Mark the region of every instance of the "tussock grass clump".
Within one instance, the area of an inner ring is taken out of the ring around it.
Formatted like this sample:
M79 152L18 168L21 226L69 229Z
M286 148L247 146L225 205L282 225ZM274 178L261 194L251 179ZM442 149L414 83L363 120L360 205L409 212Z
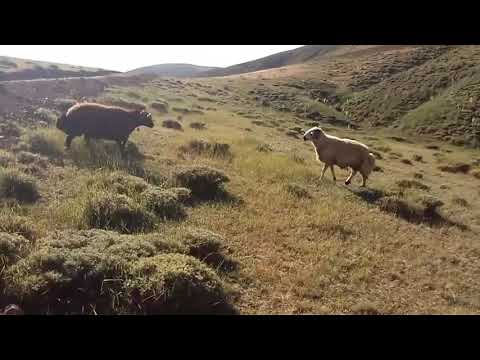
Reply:
M167 241L160 236L141 236L121 235L108 231L91 230L74 232L58 232L40 240L37 247L26 257L8 269L5 275L7 294L17 299L27 313L42 314L156 314L189 313L221 313L232 312L221 282L215 272L195 258L181 254L167 253L173 250Z
M412 161L408 159L401 159L400 161L405 164L409 165L413 165Z
M392 150L391 147L387 146L388 145L385 145L381 146L376 146L375 149L381 152L387 153L391 151Z
M423 218L423 209L415 204L409 203L395 196L390 196L379 199L379 205L380 209L385 212L391 213L408 221L413 222L421 222Z
M0 135L3 136L10 138L17 138L21 136L22 132L20 128L17 124L14 123L9 121L10 122L4 122L0 123Z
M220 235L204 229L188 227L188 228L182 230L176 240L179 245L179 247L183 253L194 257L210 266L223 271L233 271L237 268L238 264L227 256L222 253L225 246L225 239Z
M163 190L159 188L152 187L142 193L142 201L146 209L154 213L161 218L167 220L179 220L185 218L186 216L185 210L182 205L179 201L176 193L168 190Z
M414 202L403 200L396 196L388 196L390 197L381 198L378 202L381 210L392 214L412 223L424 223L430 226L455 226L462 230L468 229L465 225L454 222L438 213L438 208L444 205L442 201L430 196L425 196Z
M378 160L382 160L383 158L383 157L379 152L372 150L371 152L375 157Z
M191 194L192 194L190 189L181 187L176 187L174 188L169 188L168 191L173 194L176 198L178 202L185 205L190 203L191 201Z
M50 125L52 125L56 123L57 118L57 114L53 111L49 109L43 108L39 108L35 110L34 115L38 120L43 121Z
M474 178L480 179L480 170L477 170L472 172L473 177L476 177Z
M297 140L298 136L298 133L294 131L288 131L284 134L290 137L296 138Z
M149 188L149 184L142 178L134 176L118 171L110 172L103 172L99 174L94 174L91 178L87 180L87 186L92 189L97 189L125 195L134 198L144 191Z
M205 130L206 128L206 124L202 122L192 122L191 124L190 122L190 127L197 130Z
M0 166L3 167L7 167L15 163L15 156L9 152L2 150L0 150Z
M59 131L52 129L39 129L26 134L24 141L27 145L29 151L35 153L47 156L47 157L58 158L62 157L64 153L64 145L61 133Z
M48 159L38 154L31 153L26 151L20 151L16 156L19 163L27 165L34 164L42 168L46 168L48 165Z
M305 159L301 156L296 153L293 153L291 157L291 158L295 163L299 164L303 164L305 163Z
M4 232L0 232L0 269L11 265L27 255L30 243L26 238L20 235L12 234Z
M14 199L21 203L33 203L40 197L36 183L34 179L14 169L0 169L0 199Z
M35 240L38 236L38 232L34 223L30 218L9 213L2 213L0 216L0 232L5 233L20 235L29 240Z
M142 103L141 102L127 101L123 99L119 98L108 97L103 99L102 100L102 104L117 106L133 110L145 110L146 106Z
M167 102L158 100L150 104L153 109L161 113L168 113L168 108L169 106Z
M437 145L428 145L424 147L427 149L434 150L438 150L441 148Z
M461 173L465 174L469 172L471 168L471 165L464 163L458 163L456 164L446 165L438 167L439 169L440 170L444 172L457 173Z
M415 180L409 180L405 179L403 180L397 181L396 185L402 189L409 189L414 188L427 191L430 190L430 187L422 183Z
M73 142L69 154L75 165L82 167L94 169L108 169L113 171L117 171L121 170L133 175L142 175L144 172L143 164L144 156L135 144L131 142L127 142L125 149L125 156L123 157L116 143L108 141L97 140L99 141L92 140L89 146L86 146L83 141Z
M186 154L201 155L205 155L214 158L232 159L233 155L230 150L230 145L216 142L211 143L200 140L192 140L186 144L179 147L179 152Z
M258 144L256 147L256 151L261 152L263 152L268 153L273 151L272 147L268 144Z
M414 173L413 176L415 179L423 179L423 174L419 173Z
M143 313L152 314L221 314L234 313L233 309L226 299L227 298L220 279L214 271L200 261L190 256L179 254L165 254L141 259L132 267L130 274L132 280L127 283L127 288L134 297L141 301L136 301Z
M300 185L292 183L288 183L290 184L285 185L285 190L291 195L297 198L311 198L311 195L307 189Z
M224 183L229 182L229 178L222 171L208 167L202 166L192 166L175 169L172 175L172 181L174 185L184 187L190 189L194 197L204 200L210 200L225 195L225 190L222 188Z
M468 201L466 199L458 197L456 197L452 199L452 203L459 206L464 207L468 207L469 205Z
M72 99L55 99L54 102L54 104L60 111L65 112L71 107L75 105L77 102L76 100Z
M413 156L413 160L418 162L422 162L423 160L423 156L416 154L414 155Z
M129 197L122 194L115 194L107 192L99 192L91 195L93 196L87 201L84 212L84 217L88 226L94 228L118 231L122 233L132 233L145 232L151 230L154 224L154 220L153 216L149 211Z
M162 126L170 129L182 131L183 130L182 126L178 121L172 120L166 120L162 122Z
M380 315L381 313L375 304L371 303L364 302L356 305L352 307L352 311L354 314L361 315Z

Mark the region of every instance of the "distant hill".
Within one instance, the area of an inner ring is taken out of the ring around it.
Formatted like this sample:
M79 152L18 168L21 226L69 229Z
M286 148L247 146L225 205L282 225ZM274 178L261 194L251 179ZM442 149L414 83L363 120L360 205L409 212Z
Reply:
M198 75L207 71L211 71L220 70L221 68L202 66L193 65L189 64L159 64L150 66L138 68L130 71L125 74L128 75L142 75L144 74L161 76L166 77L194 77Z
M266 57L225 68L217 69L203 73L201 76L225 76L258 71L268 69L275 68L306 62L314 58L328 53L337 49L340 45L308 45L295 49L271 55Z
M23 59L4 56L0 56L0 81L15 80L47 79L51 78L74 77L79 77L100 76L118 73L118 72L96 68L92 68L47 62Z

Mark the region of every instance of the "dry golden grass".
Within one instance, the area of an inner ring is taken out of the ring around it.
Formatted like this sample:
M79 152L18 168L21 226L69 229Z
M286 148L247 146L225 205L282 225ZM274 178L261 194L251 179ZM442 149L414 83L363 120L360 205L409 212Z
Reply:
M416 139L412 143L392 141L383 132L375 133L328 127L328 133L369 143L386 159L377 161L383 172L373 172L368 184L369 190L384 194L392 192L406 201L420 204L426 195L445 203L440 208L442 215L469 228L463 231L455 227L431 227L426 224L415 224L381 211L376 203L365 201L350 190L359 190L360 178L355 178L349 189L341 181L349 175L346 170L336 169L337 183L333 183L329 173L320 181L321 166L316 162L312 146L268 127L257 126L247 117L233 113L233 104L215 104L216 111L207 111L203 114L185 114L182 119L184 125L197 120L207 125L201 132L187 126L180 132L161 127L161 123L170 116L159 114L155 116L156 127L135 132L131 138L144 158L135 162L123 163L116 158L98 159L91 163L93 155L86 155L83 142L77 142L75 153L86 161L73 161L72 154L65 154L65 166L51 165L46 178L38 181L43 201L25 208L21 215L35 220L36 231L43 233L60 229L85 229L82 217L83 203L88 200L87 181L99 171L110 172L116 166L127 173L141 170L168 177L176 166L209 166L225 172L231 180L224 186L232 198L227 201L205 201L186 208L186 217L183 222L156 223L155 231L167 233L182 233L186 226L207 229L221 235L231 258L238 264L238 272L218 275L237 293L233 304L244 314L296 314L305 313L328 314L476 314L480 313L478 271L480 264L479 224L480 212L478 182L472 175L440 172L437 152L441 152L444 163L467 162L479 153L439 144L441 150L427 149L424 143ZM201 152L193 156L183 156L177 149L193 140L229 145L231 157L217 157ZM287 128L298 125L292 114L263 111L243 102L244 111L257 110L264 119L270 117ZM186 86L174 93L183 100L168 101L170 106L189 107L197 102ZM167 98L169 90L158 88L144 90L128 88L148 98ZM399 182L411 184L416 174L422 174L420 182L429 188L399 186ZM422 159L408 164L398 159L387 159L388 153L399 153L403 159ZM223 80L199 80L214 87L224 87ZM456 197L468 199L468 208L460 207ZM309 196L293 196L292 189L305 191ZM196 89L197 96L212 96Z

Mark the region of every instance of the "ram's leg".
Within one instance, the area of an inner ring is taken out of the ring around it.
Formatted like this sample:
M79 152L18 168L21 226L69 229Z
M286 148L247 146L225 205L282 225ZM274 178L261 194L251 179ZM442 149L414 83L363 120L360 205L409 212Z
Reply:
M356 175L357 171L353 169L352 170L350 176L346 179L345 184L345 185L349 185L351 182L352 178Z
M119 146L122 157L125 157L125 147L127 140L125 139L120 139L122 140L117 140L117 143Z
M332 174L333 180L334 181L336 181L336 177L334 171L334 166L332 165L330 165L330 169Z
M326 165L328 164L324 164L322 170L321 175L321 179L319 180L323 180L323 178L328 166Z
M365 187L366 187L366 181L368 177L369 176L367 176L362 173L361 176L362 174L362 178L363 182L362 180L362 185L360 186Z
M65 143L65 147L66 149L70 149L71 144L75 136L71 135L67 135L67 137Z

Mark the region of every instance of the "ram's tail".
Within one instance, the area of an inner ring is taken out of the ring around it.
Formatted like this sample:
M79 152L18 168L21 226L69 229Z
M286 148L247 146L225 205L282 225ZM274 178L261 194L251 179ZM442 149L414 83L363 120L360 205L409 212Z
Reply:
M65 128L65 124L67 117L66 119L66 114L62 114L58 119L56 125L57 128L61 130L64 130Z
M363 172L367 177L372 172L375 166L375 158L373 154L371 153L369 153L367 158L363 165Z

